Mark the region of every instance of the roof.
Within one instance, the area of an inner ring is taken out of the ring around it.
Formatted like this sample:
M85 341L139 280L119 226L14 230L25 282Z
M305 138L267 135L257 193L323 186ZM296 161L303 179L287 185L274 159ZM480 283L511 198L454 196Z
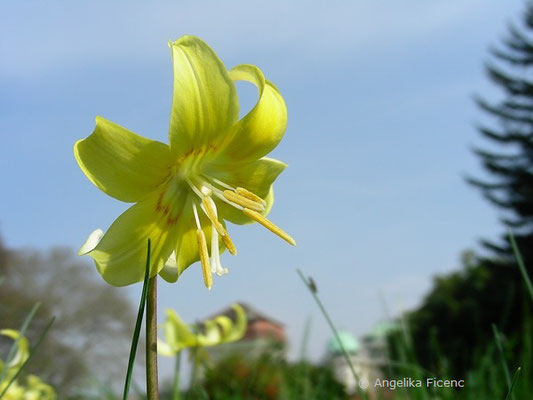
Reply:
M340 340L340 344L336 336L329 339L327 345L327 349L328 353L333 354L337 354L342 353L341 343L345 350L349 353L356 353L362 348L359 342L350 332L344 331L339 331L338 336Z
M384 320L386 321L381 321L376 324L374 328L369 334L368 336L372 337L373 338L381 338L385 337L390 333L400 328L400 326L399 322L395 321L388 321Z

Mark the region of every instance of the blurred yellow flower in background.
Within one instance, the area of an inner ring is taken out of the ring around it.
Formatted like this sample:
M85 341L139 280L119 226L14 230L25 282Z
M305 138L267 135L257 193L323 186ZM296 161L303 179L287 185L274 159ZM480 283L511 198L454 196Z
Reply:
M233 304L232 306L236 314L236 318L235 322L225 315L218 316L213 319L205 321L202 326L190 326L183 322L176 312L171 309L166 309L167 319L162 325L165 341L158 340L158 351L161 355L168 356L172 356L177 355L182 349L196 347L200 348L214 346L239 340L244 336L247 326L247 320L245 310L238 304Z
M2 398L6 400L56 400L57 396L53 387L45 383L38 377L34 375L28 375L25 379L25 385L21 384L18 379L12 382L7 391ZM7 336L16 341L18 340L17 344L17 348L15 353L11 360L4 361L0 359L0 371L3 375L3 379L0 382L0 394L4 391L12 379L18 372L30 355L29 350L29 344L28 339L20 335L19 331L8 329L0 330L0 335Z

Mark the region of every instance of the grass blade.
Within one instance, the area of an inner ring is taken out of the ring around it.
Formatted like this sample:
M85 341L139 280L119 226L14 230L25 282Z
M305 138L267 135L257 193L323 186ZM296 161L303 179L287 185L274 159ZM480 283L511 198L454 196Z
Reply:
M149 237L148 239L147 252L144 281L135 328L130 351L128 366L124 388L123 400L127 400L130 387L133 369L140 333L147 295L150 265L151 241Z
M505 378L507 385L509 391L513 385L512 384L510 373L505 357L500 333L497 328L495 324L492 324L493 335L494 335L496 345L500 358L500 359L505 376Z
M29 356L24 362L19 369L11 379L8 384L0 394L0 399L2 398L9 388L12 383L16 380L26 365L32 358L39 346L51 327L55 320L53 316L39 337L36 343L30 350ZM40 303L36 304L37 307L34 306L35 312L39 304ZM27 329L27 325L22 327ZM28 317L27 320L28 321Z
M514 236L511 230L509 230L509 237L512 248L520 270L530 296L533 302L533 286L530 279L524 264L521 254L515 241Z
M512 392L517 381L520 373L521 371L521 367L518 367L517 370L516 370L512 380L511 385L508 392L506 398L505 396L505 400L509 400L511 398L512 394Z
M352 374L356 382L358 391L363 399L367 399L366 393L362 389L360 385L360 381L353 365L348 354L341 341L337 330L325 308L317 294L317 290L315 282L311 279L306 279L300 269L297 269L298 274L310 292L318 306L328 323L340 347L342 352L345 359L348 364Z

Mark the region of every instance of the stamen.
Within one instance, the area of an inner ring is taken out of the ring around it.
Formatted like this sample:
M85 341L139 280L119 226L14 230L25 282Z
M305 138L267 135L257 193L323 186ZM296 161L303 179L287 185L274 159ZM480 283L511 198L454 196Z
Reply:
M224 237L226 233L223 226L218 220L216 212L216 207L215 209L213 208L214 204L214 201L211 205L212 200L208 197L204 197L203 196L202 201L203 208L207 216L216 230L220 236Z
M227 231L223 226L221 223L220 225L223 231L223 235L220 235L226 247L230 253L230 254L235 255L237 254L237 251ZM207 203L208 202L211 207L210 209L212 210L216 220L217 220L218 223L218 217L216 205L213 199L209 197L206 202ZM206 209L209 209L209 206L205 206ZM217 246L217 254L218 252L218 244Z
M230 254L235 255L237 254L237 252L236 248L229 235L226 230L226 233L223 237L222 235L222 239L226 247Z
M267 204L265 200L258 196L254 193L246 189L241 187L237 187L235 190L236 193L242 196L254 201L262 204L266 207Z
M297 245L294 239L284 231L259 213L253 210L247 209L249 208L244 208L243 213L260 224L292 245Z
M249 209L261 212L265 210L263 204L252 200L229 190L224 190L223 194L225 198L235 203L240 205L246 209Z
M201 230L201 225L200 223L198 214L197 209L195 204L193 202L192 206L193 208L193 212L195 220L197 227L197 229Z
M213 283L212 274L210 267L209 258L206 240L204 232L200 228L197 231L197 239L201 263L204 282L205 286L209 291L211 288Z
M201 198L203 197L203 195L193 183L188 179L186 179L186 181L196 195Z
M235 208L236 208L241 211L243 210L243 207L225 198L222 191L209 183L205 181L201 183L213 191L213 194L221 200Z
M215 178L211 178L213 181L214 182L223 187L230 190L234 191L236 189L229 185Z

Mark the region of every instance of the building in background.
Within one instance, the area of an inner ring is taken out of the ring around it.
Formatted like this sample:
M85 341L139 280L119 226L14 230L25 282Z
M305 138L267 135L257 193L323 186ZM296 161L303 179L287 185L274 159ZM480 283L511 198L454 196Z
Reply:
M352 394L357 392L359 386L371 395L372 399L375 394L374 382L378 379L383 379L383 372L388 360L387 345L387 335L393 330L398 328L397 323L392 321L382 321L376 325L374 329L368 334L363 336L360 341L348 331L338 331L340 342L334 335L327 343L325 364L332 368L335 378L344 385L348 393ZM350 366L343 353L343 348L347 352L350 362L354 369L359 381L355 379Z
M238 341L230 343L226 343L218 346L207 348L210 359L215 363L234 353L239 353L250 359L259 357L263 353L267 352L272 356L278 357L282 359L286 358L287 338L284 324L270 317L246 303L238 303L245 311L247 318L247 327L246 332L242 339ZM230 305L222 310L207 318L212 319L221 315L225 315L235 322L236 316L235 310Z

